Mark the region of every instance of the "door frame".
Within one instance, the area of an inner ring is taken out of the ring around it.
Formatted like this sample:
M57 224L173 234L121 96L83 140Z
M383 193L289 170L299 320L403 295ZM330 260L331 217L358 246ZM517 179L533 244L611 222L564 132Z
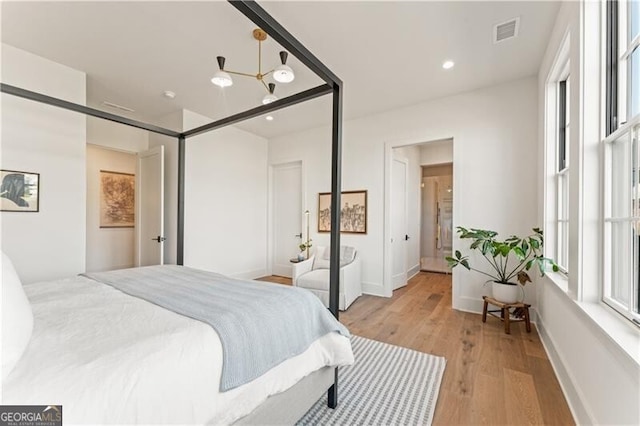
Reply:
M291 158L287 159L281 159L276 162L270 163L268 167L268 198L267 221L267 275L273 275L273 262L275 250L275 238L274 231L275 227L274 222L275 218L274 205L274 168L294 163L300 163L301 179L301 211L303 215L305 210L309 209L311 213L313 211L308 208L306 187L307 177L305 161L299 158ZM304 228L304 219L301 218L302 228ZM302 229L303 235L306 229Z
M453 169L454 177L453 182L454 228L457 221L455 205L460 192L456 187L457 180L455 178L457 172L456 151L456 146L455 142L457 135L433 135L419 139L399 140L385 142L384 155L384 193L383 216L383 272L382 295L386 297L392 297L393 292L392 271L391 224L391 174L393 158L393 149L415 145L422 145L426 143L450 139L454 141L453 146L454 154ZM456 289L453 285L452 292L452 300L455 300ZM457 245L457 241L454 237L453 244L453 250L455 250ZM454 275L456 271L452 271L452 276Z

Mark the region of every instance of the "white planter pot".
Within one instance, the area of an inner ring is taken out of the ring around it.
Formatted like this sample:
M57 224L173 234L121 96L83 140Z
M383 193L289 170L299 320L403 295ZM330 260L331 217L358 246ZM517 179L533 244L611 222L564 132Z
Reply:
M497 282L492 282L492 288L493 298L500 302L507 303L512 303L521 302L524 298L524 292L520 285L513 285L505 284Z

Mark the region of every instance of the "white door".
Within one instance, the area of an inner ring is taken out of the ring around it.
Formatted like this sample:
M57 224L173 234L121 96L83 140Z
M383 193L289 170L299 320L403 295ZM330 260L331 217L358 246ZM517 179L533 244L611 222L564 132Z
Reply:
M160 146L138 154L136 200L136 245L137 249L136 266L162 265L164 252L164 146Z
M407 284L407 218L407 172L408 166L406 160L393 159L391 175L391 210L390 208L391 234L392 272L392 285L394 290Z
M299 251L298 247L306 236L302 231L302 188L301 184L302 168L301 161L273 166L273 253L272 274L291 278L292 266L290 259L296 257Z

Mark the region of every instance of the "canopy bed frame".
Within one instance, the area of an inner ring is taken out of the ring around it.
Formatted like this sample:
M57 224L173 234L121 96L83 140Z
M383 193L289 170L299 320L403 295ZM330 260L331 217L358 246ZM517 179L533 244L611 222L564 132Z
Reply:
M137 128L177 139L178 145L178 191L177 214L177 265L184 265L185 171L185 163L188 138L230 125L329 94L333 96L332 117L331 202L333 206L340 206L341 186L341 151L343 83L337 76L259 5L255 1L243 0L229 0L229 3L270 36L325 82L321 85L273 102L250 109L184 132L179 132L112 114L107 112L63 100L2 83L0 83L0 91L4 93ZM340 259L340 228L339 223L340 209L335 208L331 210L330 255L330 296L329 311L338 319ZM315 377L309 377L309 383L313 381L330 384L328 391L328 407L336 408L338 400L338 369L334 368L332 378L324 371L324 380L319 380ZM291 396L291 392L284 392L281 397Z

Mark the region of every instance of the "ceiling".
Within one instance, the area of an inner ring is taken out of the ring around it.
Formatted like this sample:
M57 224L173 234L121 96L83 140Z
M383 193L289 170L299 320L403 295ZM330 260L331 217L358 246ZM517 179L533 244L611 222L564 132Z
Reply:
M250 36L255 25L225 2L180 2L2 2L2 41L6 43L87 73L87 105L160 125L164 116L183 107L215 120L257 106L266 91L256 79L235 76L232 88L220 89L209 82L217 67L215 57L221 55L227 58L226 68L251 73L257 72L257 42ZM344 118L355 118L536 74L538 70L559 6L557 2L450 2L259 2L263 7L344 81ZM328 96L273 113L275 120L269 122L261 117L241 123L239 127L265 137L272 137L330 123L331 102ZM282 97L322 84L321 80L290 55L288 63L296 72L296 81L287 85L279 84L275 94ZM520 16L519 37L496 44L492 42L492 25ZM263 67L269 69L278 64L279 45L270 39L263 43ZM103 100L135 109L135 113L126 113L103 106ZM441 66L445 59L456 61L453 70L443 70ZM166 89L177 93L173 100L161 96Z

